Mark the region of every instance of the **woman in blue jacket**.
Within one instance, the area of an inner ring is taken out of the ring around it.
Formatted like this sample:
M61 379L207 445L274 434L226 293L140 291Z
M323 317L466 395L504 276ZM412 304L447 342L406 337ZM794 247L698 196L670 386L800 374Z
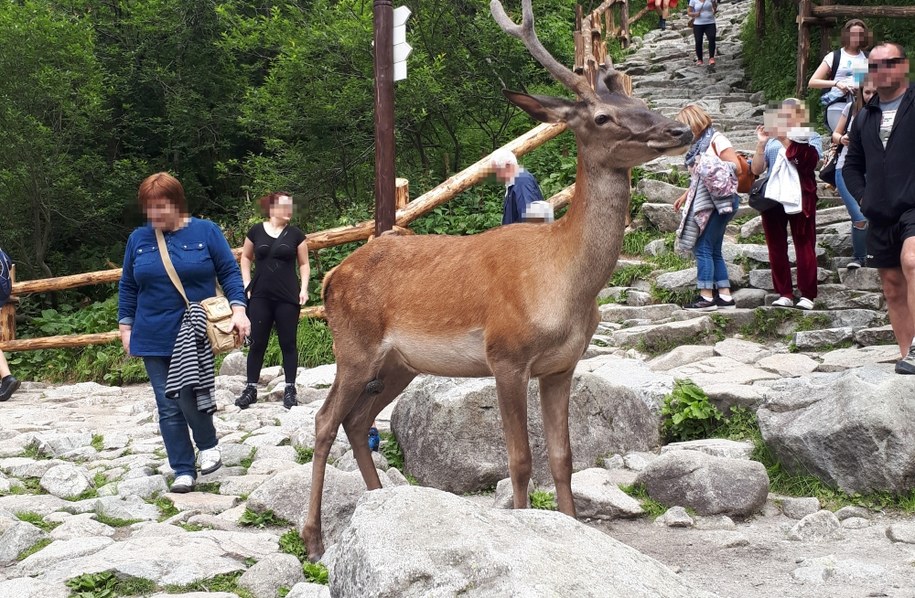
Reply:
M217 278L232 307L234 328L243 339L250 333L250 323L245 313L246 303L240 271L225 237L215 223L189 216L183 188L180 182L169 174L162 172L150 176L141 183L138 194L139 203L148 220L146 225L135 230L128 238L119 288L118 318L122 344L129 355L142 357L155 394L161 434L175 479L171 487L172 492L190 492L198 475L189 428L199 452L200 472L205 475L221 467L221 456L211 413L199 412L193 390L189 388L181 391L178 400L166 399L165 394L166 381L174 345L187 305L167 275L157 244L156 230L162 230L171 260L190 301L200 301L216 294L215 285Z

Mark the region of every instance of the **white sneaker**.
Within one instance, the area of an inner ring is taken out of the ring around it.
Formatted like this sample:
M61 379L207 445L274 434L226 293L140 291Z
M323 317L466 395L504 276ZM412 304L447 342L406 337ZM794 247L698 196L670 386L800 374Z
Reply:
M171 486L170 491L174 493L187 493L192 491L196 482L193 477L189 475L181 475L176 477Z
M792 299L787 297L780 297L771 303L772 307L794 307L794 303Z
M812 310L814 307L814 303L809 299L803 297L799 299L795 307L804 310Z
M199 451L199 466L201 474L204 475L211 473L219 469L222 465L220 448L217 446L210 449Z

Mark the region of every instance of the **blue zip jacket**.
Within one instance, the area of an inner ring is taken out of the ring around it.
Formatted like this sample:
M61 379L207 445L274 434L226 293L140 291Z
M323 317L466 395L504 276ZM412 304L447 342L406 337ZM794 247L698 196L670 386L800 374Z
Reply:
M508 186L504 200L504 207L502 224L506 225L522 221L527 206L534 201L542 201L543 197L536 179L527 170L520 169L512 185Z
M130 354L137 356L171 356L182 318L186 309L185 302L169 278L160 256L154 230L151 224L133 230L127 243L119 287L118 323L131 325ZM203 219L191 218L188 224L180 230L164 234L170 257L190 302L200 301L216 294L215 282L217 278L231 304L245 306L246 299L239 267L222 232L215 223Z

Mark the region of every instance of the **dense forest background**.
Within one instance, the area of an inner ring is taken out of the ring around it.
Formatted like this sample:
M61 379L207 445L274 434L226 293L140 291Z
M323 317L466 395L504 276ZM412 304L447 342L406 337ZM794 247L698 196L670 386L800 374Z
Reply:
M219 221L233 246L240 245L249 227L260 219L253 200L269 190L291 191L296 201L295 223L307 232L368 219L373 209L372 0L0 0L0 242L17 263L19 280L65 275L120 266L127 235L143 221L135 200L138 183L153 171L168 170L184 182L192 213ZM502 88L568 96L518 42L501 32L492 20L486 0L404 0L414 13L408 22L409 77L396 84L397 175L410 179L411 195L419 195L537 123L504 101ZM20 308L18 337L111 331L116 327L116 285L99 285L68 292L25 297ZM797 36L795 0L766 0L766 36L756 38L752 12L743 30L748 84L774 100L793 95ZM142 365L113 345L76 350L22 352L11 355L11 363L23 379L97 379L117 383L143 379ZM477 233L500 223L502 188L494 182L472 189L412 225L416 233ZM576 156L573 136L565 134L522 159L549 196L573 182ZM574 1L536 0L534 6L540 40L563 63L572 64ZM303 363L311 365L331 360L329 333L320 322L303 321L298 334ZM908 20L868 19L879 39L891 39L913 48L915 29ZM312 300L316 302L321 275L355 248L352 244L312 254ZM636 36L656 26L657 17L651 14L632 29ZM812 69L823 58L817 43L811 49ZM503 0L510 13L518 14L521 0ZM630 15L645 6L645 0L631 0ZM278 361L277 346L268 351L267 364ZM600 2L584 2L587 11ZM617 61L624 54L613 45Z

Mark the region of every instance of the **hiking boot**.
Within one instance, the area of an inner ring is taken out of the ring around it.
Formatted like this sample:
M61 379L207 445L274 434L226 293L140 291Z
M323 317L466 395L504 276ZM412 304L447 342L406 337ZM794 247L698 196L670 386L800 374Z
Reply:
M234 404L243 410L248 408L252 404L257 403L257 391L255 386L247 386L236 400Z
M192 491L196 482L193 477L189 475L179 475L174 480L171 486L170 491L174 493L188 493Z
M0 402L4 402L11 398L12 394L21 386L21 382L12 375L8 375L0 380Z
M219 469L222 465L220 448L217 446L210 449L199 451L199 465L201 474L206 475L214 472Z
M718 309L715 298L708 299L700 295L695 302L684 305L683 308L689 310L710 311L714 311Z
M895 373L907 375L915 375L915 347L911 347L906 357L895 364Z
M283 398L283 405L287 410L299 404L297 400L297 393L296 389L294 385L286 385Z

